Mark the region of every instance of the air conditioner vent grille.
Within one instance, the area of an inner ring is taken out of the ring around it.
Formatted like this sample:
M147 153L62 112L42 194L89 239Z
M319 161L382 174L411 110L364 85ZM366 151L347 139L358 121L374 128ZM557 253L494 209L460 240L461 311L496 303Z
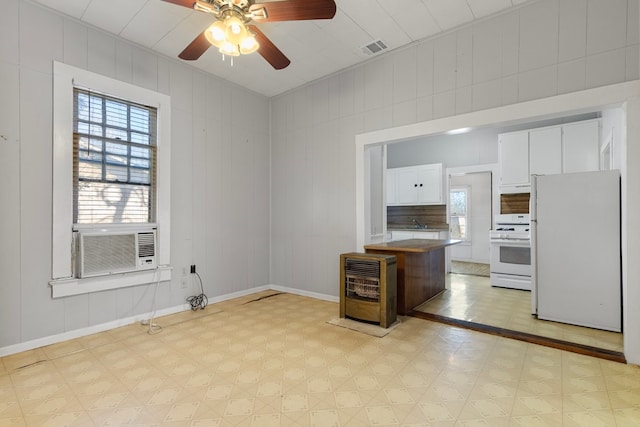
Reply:
M155 256L155 242L154 233L151 232L147 233L138 233L138 258L150 257Z
M112 235L95 236L89 235L84 237L84 249L83 253L84 257L84 273L87 275L109 271L120 271L133 270L136 268L135 255L135 234L114 234Z
M378 40L373 41L361 47L363 53L367 54L368 55L374 55L378 54L387 49L388 49L388 47L385 42L382 42L384 41L378 39Z

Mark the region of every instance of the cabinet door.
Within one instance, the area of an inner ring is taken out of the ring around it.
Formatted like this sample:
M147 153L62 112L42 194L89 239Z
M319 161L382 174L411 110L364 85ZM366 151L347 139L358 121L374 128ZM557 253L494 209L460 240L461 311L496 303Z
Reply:
M594 171L599 170L599 121L595 120L565 125L562 128L563 132L562 139L562 165L563 173Z
M529 158L530 174L534 175L559 174L562 172L562 130L559 125L558 127L546 128L539 130L533 130L529 132Z
M398 168L396 177L397 183L396 190L397 188L396 199L398 204L407 205L414 205L418 203L418 174L416 169L412 168Z
M502 134L499 137L499 159L500 185L520 185L529 183L529 147L528 132L518 132L514 133Z
M392 169L386 169L386 199L387 205L392 206L397 204L397 172Z
M435 164L433 165L427 165L420 169L418 173L418 202L421 204L442 204L442 169L441 164Z

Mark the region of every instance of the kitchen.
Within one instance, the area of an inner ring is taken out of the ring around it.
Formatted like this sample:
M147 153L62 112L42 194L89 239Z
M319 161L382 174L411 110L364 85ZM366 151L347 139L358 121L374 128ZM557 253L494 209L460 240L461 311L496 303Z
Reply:
M405 140L396 144L387 144L382 158L386 158L387 166L395 168L414 167L418 165L442 165L443 174L442 199L446 203L429 207L433 209L447 209L448 182L451 174L466 170L476 173L486 171L493 175L490 206L493 214L529 214L529 194L532 186L526 170L517 164L517 158L506 163L500 161L506 153L499 154L499 140L501 135L516 135L530 129L536 135L543 135L547 132L558 132L565 125L567 134L571 134L571 123L595 123L599 124L596 142L596 169L618 169L620 160L621 135L618 130L623 128L624 119L622 110L618 108L611 108L587 113L569 114L553 119L546 117L540 120L523 121L483 127L470 132L453 135L442 132L428 137ZM534 150L532 173L541 174L550 173L546 168L552 156L545 157L545 150L549 148L544 146L542 157ZM493 225L493 233L502 234L496 228L510 229L520 227L525 235L529 234L528 218L523 225L506 224L502 226ZM521 173L524 169L524 179L507 181L505 185L500 185L501 176L511 173ZM576 160L576 156L569 156L567 151L564 156L567 171L571 170L571 159ZM617 325L609 330L620 330L620 304L617 304ZM435 231L441 232L442 223L427 224L427 231L432 224ZM527 297L531 294L531 278L525 286ZM617 296L612 292L613 298L620 300L620 280L618 279ZM385 218L385 224L397 230L397 225ZM496 283L495 276L492 280L493 286L505 286L504 283ZM443 216L446 222L450 221L447 211ZM562 156L552 161L562 163ZM414 235L425 230L411 230ZM404 226L409 228L413 225L407 222ZM527 162L529 162L529 153L527 149ZM559 319L569 322L576 322L566 319ZM484 232L489 236L489 232L487 228ZM507 288L515 287L508 283ZM573 148L567 143L568 149ZM548 138L538 140L548 141ZM407 230L401 230L406 234Z

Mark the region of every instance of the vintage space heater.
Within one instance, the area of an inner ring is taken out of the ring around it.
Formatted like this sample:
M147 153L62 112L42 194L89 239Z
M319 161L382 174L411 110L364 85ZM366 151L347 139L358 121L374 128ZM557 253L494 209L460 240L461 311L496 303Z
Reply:
M347 253L340 256L340 317L377 324L382 327L387 328L395 323L397 315L397 300L396 277L397 272L396 257L392 255L356 253Z

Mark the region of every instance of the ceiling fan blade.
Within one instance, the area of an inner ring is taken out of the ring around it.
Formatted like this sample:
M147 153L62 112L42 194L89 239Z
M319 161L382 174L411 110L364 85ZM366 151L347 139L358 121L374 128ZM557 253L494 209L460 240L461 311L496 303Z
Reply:
M268 22L298 20L331 19L335 16L336 10L336 5L334 0L286 0L277 2L259 3L251 5L249 9L252 12L256 12L252 19L257 22ZM261 17L260 14L263 9L266 13L266 17Z
M187 60L197 60L211 45L205 36L203 31L178 55L180 59Z
M195 2L195 0L161 0L163 1L174 4L192 9Z
M247 28L254 33L256 40L260 46L257 52L268 62L272 65L274 69L279 70L285 68L290 64L290 60L254 25L247 25Z

